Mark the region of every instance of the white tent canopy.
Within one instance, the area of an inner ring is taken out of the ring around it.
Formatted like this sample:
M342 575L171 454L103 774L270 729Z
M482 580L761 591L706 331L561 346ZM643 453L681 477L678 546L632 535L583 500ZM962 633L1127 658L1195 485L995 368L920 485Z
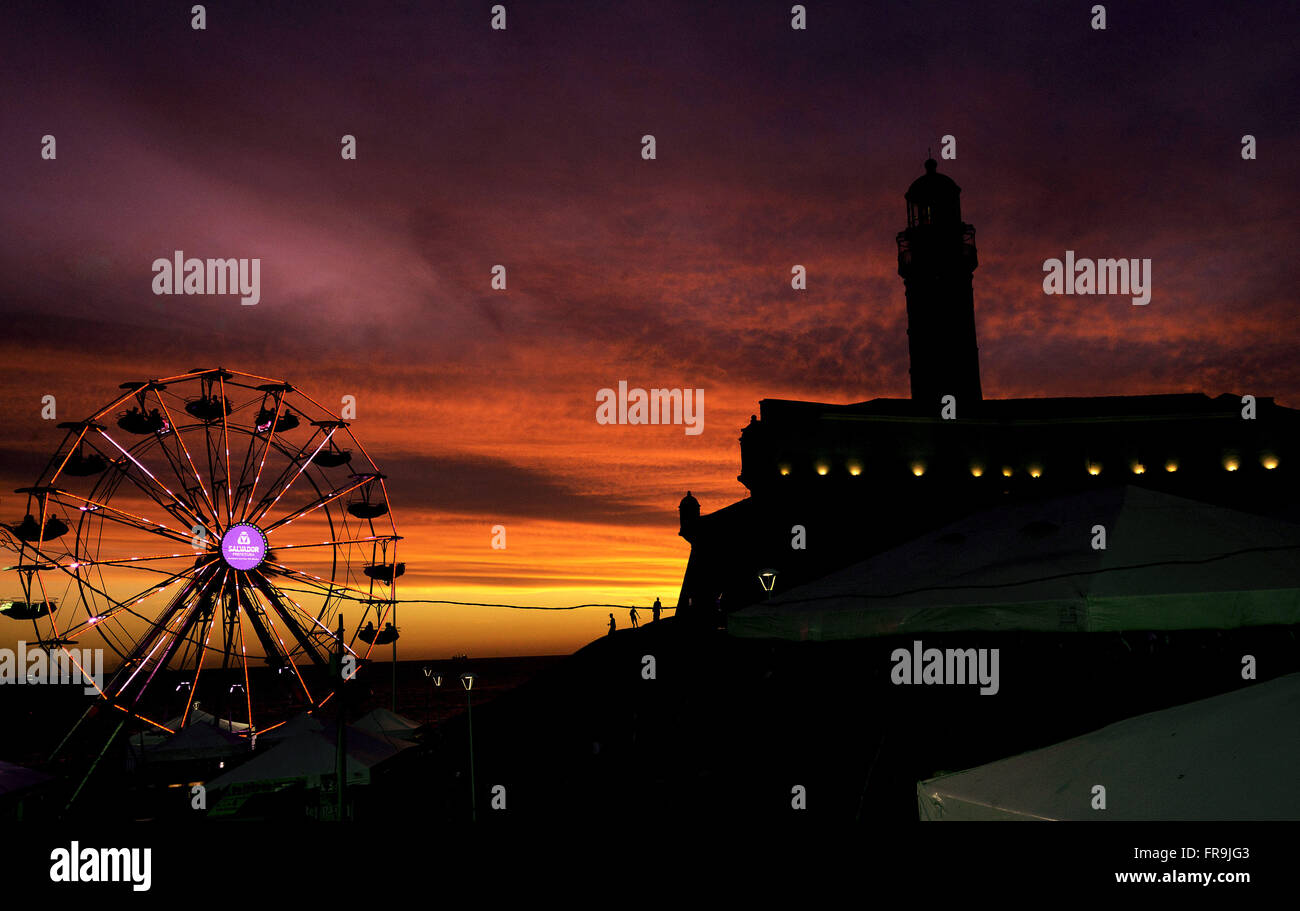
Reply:
M1110 631L1211 628L1300 623L1300 525L1128 486L1003 507L976 514L823 578L736 612L728 620L728 632L739 637L828 640L956 630ZM1106 549L1093 549L1096 525L1105 528Z
M317 731L306 731L285 739L231 770L207 783L208 790L214 793L236 785L304 780L308 786L319 786L322 777L335 775L337 755L336 730L326 727ZM368 783L370 768L397 753L399 748L349 725L345 742L347 777L349 783L360 784Z
M155 745L146 745L145 753L149 761L177 761L220 758L248 752L248 742L236 734L208 722L196 720Z
M236 735L249 732L249 725L241 722L234 722L225 718L219 718L205 711L200 710L196 702L187 715L177 715L163 722L167 730L159 728L150 728L139 735L138 740L147 748L156 747L168 741L184 730L196 726L207 727ZM182 718L186 720L182 729Z
M279 742L304 733L320 732L325 727L315 716L307 712L303 712L289 719L285 723L272 728L265 733L258 735L258 744Z
M182 718L184 717L186 726L197 724L213 725L223 730L238 733L246 732L250 729L247 723L235 721L225 718L219 718L199 708L196 702L186 716L178 715L166 721L165 726L175 731L180 730Z
M917 784L918 811L922 820L1225 820L1300 819L1300 724L1300 674L1292 674L1222 695L1118 722L1087 735L976 768L923 781ZM1106 809L1092 809L1094 786L1104 786Z
M420 726L417 722L380 707L373 710L354 722L353 727L366 732L375 737L401 747L412 745L417 741L415 733Z

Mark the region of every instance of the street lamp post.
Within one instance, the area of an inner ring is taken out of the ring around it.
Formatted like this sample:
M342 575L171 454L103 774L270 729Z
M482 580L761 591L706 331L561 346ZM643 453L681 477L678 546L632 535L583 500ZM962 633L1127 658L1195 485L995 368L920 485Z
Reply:
M331 661L331 675L333 679L334 693L338 698L336 705L337 716L335 765L337 800L337 821L342 824L345 820L346 800L346 712L345 705L346 699L345 680L343 674L344 632L344 620L341 612L338 617L338 627L335 639L335 651Z
M424 674L430 681L431 685L428 691L427 708L426 715L429 722L432 722L432 712L431 703L433 687L441 687L442 683L442 674L438 672L431 666L426 666L422 669Z
M237 690L244 694L246 688L241 684L237 682L231 685L228 691L227 701L228 723L228 729L230 733L234 734L233 709L233 693Z
M392 712L397 715L397 647L396 643L398 638L397 629L397 603L394 599L392 603L392 626L393 630L392 649L393 680L392 683Z
M473 741L472 712L472 703L471 690L476 678L473 673L463 673L459 678L467 694L467 714L469 738L470 781L471 785L471 807L472 821L476 823L476 798Z
M774 585L777 570L770 568L759 570L758 577L760 584L767 594L767 598L770 600Z

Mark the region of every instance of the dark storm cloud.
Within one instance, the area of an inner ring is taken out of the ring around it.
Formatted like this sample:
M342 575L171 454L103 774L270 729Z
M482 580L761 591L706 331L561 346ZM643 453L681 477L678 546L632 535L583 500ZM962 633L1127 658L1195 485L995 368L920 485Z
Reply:
M507 519L527 518L630 526L661 525L676 518L674 511L648 509L620 497L579 491L543 470L513 465L503 460L484 456L405 456L382 459L381 468L393 479L389 482L390 496L396 501L419 504L422 510L468 516L489 515Z

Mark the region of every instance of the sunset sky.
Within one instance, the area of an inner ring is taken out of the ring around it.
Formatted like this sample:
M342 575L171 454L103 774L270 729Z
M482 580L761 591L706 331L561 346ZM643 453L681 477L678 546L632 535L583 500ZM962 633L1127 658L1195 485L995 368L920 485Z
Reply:
M80 420L115 398L119 384L215 365L288 380L331 408L356 395L354 432L387 475L407 567L401 597L559 606L584 602L675 603L689 548L677 533L676 503L689 487L708 513L740 498L738 433L764 397L843 402L908 395L906 320L894 238L905 225L903 193L945 133L957 137L957 159L939 165L962 186L963 218L977 227L976 317L985 397L1251 391L1300 408L1300 259L1297 12L1288 2L1108 4L1107 30L1090 29L1089 3L809 3L807 31L790 29L790 3L507 2L508 29L490 29L490 3L207 3L207 30L192 30L188 3L17 3L0 9L0 238L0 520L18 522L26 500L10 491L32 483L63 434L40 417L42 395L56 396L59 420ZM416 605L402 609L402 657L566 653L603 632L607 610L543 611ZM261 302L243 307L236 296L154 296L151 263L178 250L188 256L261 258ZM1070 249L1081 257L1151 258L1153 299L1043 295L1043 262ZM704 389L704 428L597 425L596 391L623 380L633 387ZM807 291L790 289L792 265L808 267ZM508 290L489 288L494 264L507 266ZM339 157L343 134L357 137L357 161ZM1257 137L1258 160L1241 159L1242 135ZM507 549L489 547L494 524L507 526ZM656 136L657 159L642 160L642 135ZM44 134L56 136L57 160L40 157Z

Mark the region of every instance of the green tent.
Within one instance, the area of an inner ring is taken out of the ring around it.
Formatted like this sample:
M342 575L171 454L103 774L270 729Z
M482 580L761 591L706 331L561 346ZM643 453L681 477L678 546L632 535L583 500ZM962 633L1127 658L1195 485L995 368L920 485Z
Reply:
M996 630L1080 632L1214 628L1300 623L1300 525L1177 497L1135 486L1123 486L993 509L973 515L903 545L739 611L728 617L728 633L740 637L820 641L945 631ZM1098 525L1104 529L1105 549L1094 548L1100 541ZM863 521L888 521L888 517L870 517Z

